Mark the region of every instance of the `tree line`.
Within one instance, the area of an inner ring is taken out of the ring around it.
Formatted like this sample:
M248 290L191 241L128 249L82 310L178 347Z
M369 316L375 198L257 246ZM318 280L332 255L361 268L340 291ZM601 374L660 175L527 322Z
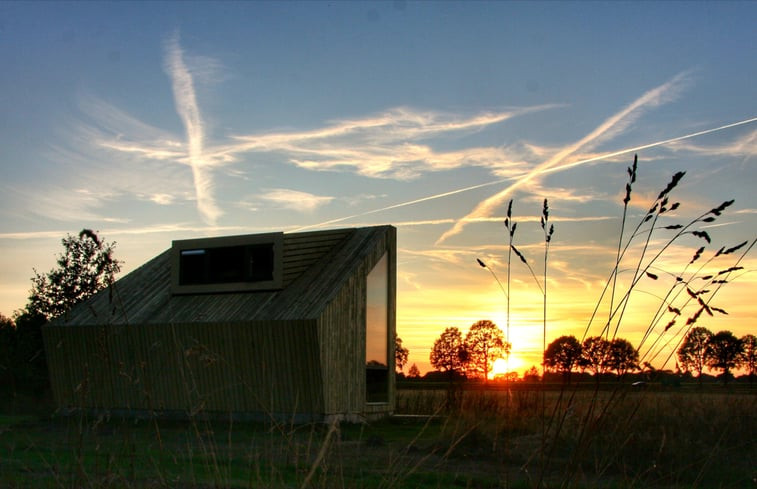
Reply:
M677 352L678 366L683 372L696 373L701 384L704 367L721 371L724 382L728 382L734 369L744 368L752 381L757 369L757 336L750 334L738 338L732 332L725 330L714 334L705 327L694 327L687 334Z
M560 374L567 380L572 372L591 373L598 381L604 374L613 374L619 377L631 372L655 369L648 363L640 364L639 352L628 340L618 337L611 339L600 336L588 337L581 342L573 335L563 335L550 342L543 353L542 365L545 372ZM511 344L505 341L503 331L490 320L480 320L473 324L465 335L456 327L448 327L435 339L429 358L432 367L449 378L471 378L488 379L495 360L506 358L511 351ZM722 371L723 382L728 382L734 369L744 368L751 380L757 372L757 337L749 333L740 339L728 331L722 331L714 334L705 327L694 327L686 335L677 351L677 372L682 373L696 373L701 383L704 367ZM402 340L396 337L395 346L396 365L401 372L406 364L409 351L402 346ZM525 373L524 378L539 379L538 369L534 366ZM411 378L421 377L419 370L414 363L407 374ZM508 374L508 378L515 380L517 375Z

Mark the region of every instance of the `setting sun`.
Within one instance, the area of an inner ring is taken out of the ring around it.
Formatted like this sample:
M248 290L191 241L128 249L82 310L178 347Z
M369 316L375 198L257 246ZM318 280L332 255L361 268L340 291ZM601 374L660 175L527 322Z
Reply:
M509 372L516 372L524 366L524 362L517 356L511 355L509 361L504 358L500 358L494 361L492 366L492 370L489 377L492 379L499 375L503 375Z

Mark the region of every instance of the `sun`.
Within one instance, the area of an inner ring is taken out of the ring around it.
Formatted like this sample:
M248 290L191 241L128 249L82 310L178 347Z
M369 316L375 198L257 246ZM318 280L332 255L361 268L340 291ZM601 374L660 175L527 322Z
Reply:
M518 357L514 355L510 355L509 361L504 358L500 358L494 361L492 367L489 377L491 379L495 378L497 375L501 375L505 374L509 372L515 372L523 366L523 361Z

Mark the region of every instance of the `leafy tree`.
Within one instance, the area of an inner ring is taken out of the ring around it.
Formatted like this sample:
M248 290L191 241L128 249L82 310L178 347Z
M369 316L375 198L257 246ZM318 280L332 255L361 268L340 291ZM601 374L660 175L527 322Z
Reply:
M35 273L26 312L33 315L40 314L49 320L66 312L73 306L93 295L99 290L111 284L115 276L120 270L120 262L113 257L115 243L107 243L99 238L96 233L88 229L83 229L76 237L69 235L62 239L64 251L57 259L57 267L45 274Z
M610 342L601 336L593 336L585 339L582 345L580 362L580 366L589 370L598 378L602 374L606 372L609 367Z
M532 365L529 369L525 371L523 377L523 381L530 382L535 382L539 381L540 377L539 371L538 371L537 367Z
M430 354L430 363L435 369L452 374L462 372L464 369L467 356L463 342L462 334L458 328L454 327L448 327L444 331L435 341Z
M580 342L573 336L566 335L558 338L549 344L544 353L544 366L549 369L562 373L567 380L571 371L578 363L581 357L581 352L582 348Z
M731 370L739 367L743 359L744 347L740 339L735 336L731 331L720 331L711 337L707 347L705 356L707 365L711 368L723 370L724 383L728 382Z
M408 373L408 377L411 378L419 378L420 376L420 371L416 364L414 363L413 363L410 368Z
M396 368L401 372L406 364L408 359L409 351L408 349L402 346L402 340L399 336L395 336L395 356Z
M679 362L684 371L688 372L695 371L701 383L703 369L707 365L706 360L706 356L707 346L713 334L710 330L704 327L694 327L686 335L677 353Z
M741 338L743 346L743 365L746 369L749 376L750 383L752 382L754 377L757 372L757 337L751 334L748 334Z
M473 324L470 328L466 336L464 344L468 355L468 366L470 370L478 374L482 375L486 382L494 360L502 358L510 352L511 345L505 341L503 331L491 321L487 320L480 320Z
M94 231L84 229L76 236L67 235L62 241L64 251L57 259L57 267L44 275L36 272L32 280L33 284L27 306L14 314L13 350L9 357L11 382L17 389L38 395L46 391L49 385L41 328L47 321L64 313L76 304L88 298L102 288L112 283L115 275L120 269L120 262L113 258L114 243L107 243L101 240Z
M616 338L610 342L608 363L609 367L616 372L620 377L630 370L638 368L639 355L637 351L630 342L622 338Z

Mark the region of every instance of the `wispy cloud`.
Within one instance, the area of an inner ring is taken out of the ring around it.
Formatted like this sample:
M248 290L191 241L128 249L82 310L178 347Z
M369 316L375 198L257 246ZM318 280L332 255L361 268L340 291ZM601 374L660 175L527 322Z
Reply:
M157 193L159 194L154 194L149 197L149 200L159 205L170 205L174 203L175 199L173 195L164 193Z
M232 164L243 164L242 156L246 154L276 154L290 164L309 171L345 171L372 178L407 180L432 172L474 166L488 169L493 175L506 175L510 178L524 174L530 166L523 156L542 149L515 144L501 147L465 147L451 151L439 151L437 144L441 138L460 138L508 120L514 117L559 107L555 105L543 105L463 115L401 107L366 117L336 121L319 128L302 131L284 131L232 136L225 141L215 142L208 138L195 93L194 72L187 64L176 34L167 41L165 66L172 82L175 106L185 128L185 137L180 137L151 126L100 100L87 98L82 104L83 108L96 122L96 126L80 126L80 140L103 149L148 162L171 162L190 168L198 211L207 223L214 223L222 212L214 196L216 171L225 166L227 173L235 173Z
M442 234L436 243L440 243L461 232L466 224L474 219L488 216L493 210L499 206L517 189L537 178L550 169L565 163L568 158L579 150L586 149L591 149L601 142L613 137L625 129L642 114L645 109L658 106L674 99L683 88L687 79L687 74L683 73L676 76L667 82L647 92L620 111L610 117L588 134L579 140L563 148L547 160L531 169L528 173L518 179L506 188L481 202L469 213L458 221L451 229Z
M191 73L184 61L183 54L179 41L178 34L174 34L166 43L166 58L165 62L166 70L171 78L176 110L184 125L187 139L187 150L188 162L192 170L198 210L205 221L210 224L214 224L221 215L221 211L216 204L213 195L213 181L205 153L205 131L196 96L193 78Z
M146 226L121 227L105 228L97 231L103 236L109 239L127 235L131 236L136 235L140 236L148 234L167 234L174 236L180 233L202 233L207 234L230 233L237 233L249 231L249 227L239 226L199 226L189 223L169 223ZM0 233L0 240L24 240L47 239L59 239L68 233L72 233L77 230L65 229L67 230L60 230L19 232Z
M245 154L268 154L302 169L320 172L350 172L370 178L409 180L434 172L474 166L484 169L499 179L335 219L308 227L320 227L358 217L506 183L506 188L480 203L439 238L439 243L460 232L466 223L490 217L514 190L528 186L536 192L541 191L540 182L543 175L594 162L611 160L634 150L675 142L724 127L608 153L597 151L598 146L625 131L647 110L675 99L688 83L688 74L683 73L644 94L579 140L565 147L552 147L519 141L500 146L470 146L463 143L467 135L492 128L514 117L557 108L561 105L548 104L463 115L404 107L399 107L363 117L338 120L313 129L234 135L215 142L208 137L197 99L194 81L207 69L195 68L180 46L178 35L174 35L165 44L165 68L171 79L176 109L184 125L185 137L178 137L143 123L113 107L103 107L97 112L102 128L92 129L92 139L101 148L146 161L160 162L169 161L191 169L191 180L199 214L207 224L214 224L223 213L214 196L216 174L223 166L225 174L247 175ZM265 201L297 210L316 209L327 201L307 199L298 203L290 203L273 193ZM178 198L169 191L152 190L146 193L155 204L169 204ZM582 202L582 195L559 189L561 200ZM443 149L451 137L461 142L455 150ZM754 144L753 136L740 143L748 154ZM549 195L555 195L555 189L549 188Z
M236 161L239 154L254 152L279 153L285 155L289 162L301 168L316 171L352 171L360 175L376 178L411 179L430 171L437 171L466 166L481 166L511 173L525 170L524 162L509 158L505 148L493 147L474 147L453 151L437 151L429 141L453 133L458 137L500 123L517 116L558 107L557 105L541 105L465 116L432 111L421 111L407 107L391 109L377 115L358 119L337 121L325 127L309 130L235 136L232 143L217 146L207 153L212 160L221 163Z
M565 170L590 163L602 161L612 161L619 156L655 147L662 146L737 127L757 122L757 117L755 117L684 135L625 148L588 157L580 158L567 163L540 169L541 175ZM439 193L374 209L361 213L345 216L298 228L300 230L322 227L356 218L379 213L424 202L445 198L451 196L505 183L515 178L503 178ZM502 220L502 217L469 217L465 222L495 221ZM568 200L574 200L580 202L586 201L581 197L568 192L560 196ZM533 187L539 184L531 179L528 183ZM459 223L458 219L451 222Z
M757 156L757 128L737 137L731 141L725 143L713 145L698 145L688 141L681 141L671 144L672 149L685 151L710 156L722 156L743 157L748 158Z
M276 206L301 212L312 212L321 206L325 205L334 200L335 197L315 195L311 193L288 189L278 188L266 190L260 195L260 199L274 203Z

